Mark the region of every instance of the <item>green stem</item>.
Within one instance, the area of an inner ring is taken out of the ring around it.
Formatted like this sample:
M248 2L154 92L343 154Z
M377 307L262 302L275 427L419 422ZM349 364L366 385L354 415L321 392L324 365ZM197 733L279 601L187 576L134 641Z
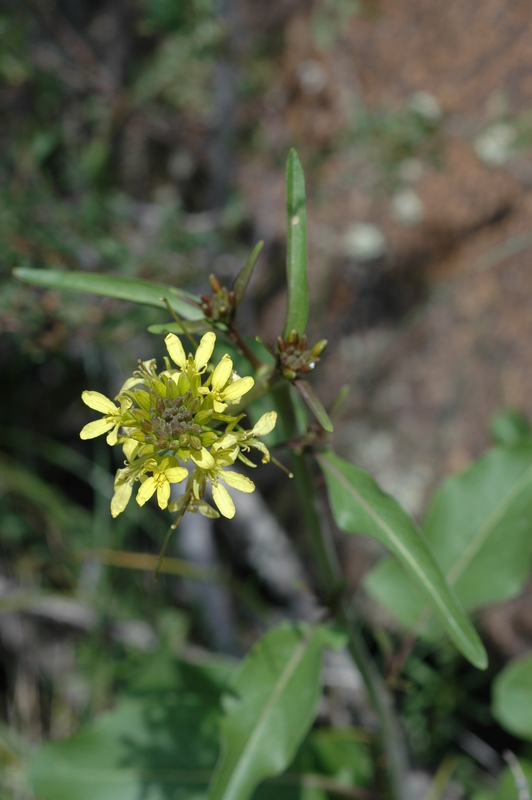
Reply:
M316 505L315 483L305 455L294 453L292 457L292 467L313 554L323 598L338 621L347 629L349 636L348 648L364 682L370 701L379 719L379 737L386 764L391 800L409 800L406 787L407 758L402 735L393 707L392 700L383 678L377 669L355 621L349 611L349 605L343 591L344 580L330 533L325 530ZM294 433L294 414L290 396L287 387L280 393L282 401L279 405L286 431Z

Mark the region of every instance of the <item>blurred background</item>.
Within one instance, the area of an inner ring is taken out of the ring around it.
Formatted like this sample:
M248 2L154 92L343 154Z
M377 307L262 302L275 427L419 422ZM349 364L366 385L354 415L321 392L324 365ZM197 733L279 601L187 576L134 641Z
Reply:
M116 693L162 647L188 647L194 657L207 659L205 648L238 657L270 620L299 612L305 601L290 588L302 567L290 548L300 535L285 480L269 468L256 476L270 509L259 498L240 510L241 526L212 529L195 519L184 526L171 552L197 564L153 583L152 569L167 523L154 508L135 508L114 522L107 511L116 464L104 441L80 442L79 431L90 417L79 396L86 387L113 396L141 358L162 357L165 346L145 328L168 318L161 312L107 299L31 288L11 277L14 266L104 272L153 280L205 294L210 272L229 285L259 238L266 242L241 314L244 331L273 342L282 329L286 299L284 165L291 146L298 150L307 178L312 342L326 336L330 345L313 382L327 406L346 382L351 387L333 436L338 451L366 468L416 516L443 475L462 469L488 446L491 416L505 407L531 413L532 381L532 159L532 20L527 2L452 0L439 5L426 0L5 0L0 11L0 372L0 717L18 739L12 751L70 734L84 720L111 704ZM525 651L532 640L532 615L522 598L483 615L482 625L500 662ZM357 538L341 546L352 588L379 553L375 544ZM210 578L220 564L232 569L236 595ZM286 552L291 566L281 578L267 553ZM266 519L264 538L245 520Z

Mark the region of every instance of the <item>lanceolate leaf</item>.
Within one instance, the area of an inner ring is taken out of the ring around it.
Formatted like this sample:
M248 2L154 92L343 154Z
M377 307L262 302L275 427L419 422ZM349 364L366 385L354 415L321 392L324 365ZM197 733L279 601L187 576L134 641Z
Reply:
M337 638L324 626L312 628L304 625L284 624L266 635L252 650L245 659L232 680L224 703L225 713L222 725L222 754L208 794L208 800L248 800L256 786L265 778L279 774L288 766L305 734L313 721L320 691L321 651L323 647L338 646Z
M299 379L293 383L296 389L323 428L328 432L332 432L334 429L332 422L329 417L319 398L311 385L306 381Z
M235 296L236 308L240 305L244 297L246 291L259 255L265 242L261 241L257 243L245 264L236 277L233 284L233 289Z
M360 468L340 458L328 450L318 458L326 480L328 493L336 523L343 531L368 535L383 543L397 558L408 575L409 580L418 587L426 601L430 603L454 643L476 667L485 668L487 664L487 656L479 638L445 579L424 536L396 500L383 492L372 478Z
M305 331L309 310L307 264L307 235L305 181L303 170L297 154L295 150L291 150L288 158L286 172L287 230L287 260L288 304L287 315L284 331L285 338L294 328L301 336Z
M516 736L532 741L532 656L528 655L509 663L497 677L493 686L492 709L494 715L501 725Z
M167 308L162 298L166 298L176 313L185 319L198 320L203 318L203 314L199 306L200 300L187 292L161 284L143 280L86 272L22 268L17 268L12 272L16 278L24 282L53 289L74 291L105 296L160 308Z
M170 323L153 324L149 326L147 330L151 333L155 334L170 333L168 332L174 333L177 335L183 335L183 326L176 322L168 322ZM216 328L211 321L206 319L204 320L186 320L185 324L187 332L192 335L201 334L214 328Z
M440 566L464 607L471 610L488 603L499 602L517 594L524 584L529 570L532 551L532 444L519 444L513 446L496 448L464 472L445 481L435 495L423 526L426 535ZM368 591L388 608L407 626L414 626L423 615L425 599L397 563L386 560L370 573L365 582Z

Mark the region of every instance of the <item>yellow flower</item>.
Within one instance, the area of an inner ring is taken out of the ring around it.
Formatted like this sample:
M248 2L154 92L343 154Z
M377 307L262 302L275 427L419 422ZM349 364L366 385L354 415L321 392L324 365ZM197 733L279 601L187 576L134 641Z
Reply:
M85 439L92 439L109 431L106 441L110 445L116 445L118 438L118 428L124 424L125 412L128 410L132 403L129 398L123 397L120 400L120 406L118 406L102 394L95 391L84 391L82 394L82 401L91 408L104 414L103 418L87 424L80 432L80 438Z
M204 372L211 358L216 340L216 335L212 332L207 332L202 338L194 356L186 356L185 352L179 337L174 334L170 333L165 337L165 342L170 356L173 360L183 372L187 372L191 369L198 373Z
M235 514L235 507L231 497L220 481L224 481L230 486L242 492L250 493L255 490L255 484L248 478L236 472L224 470L224 467L233 464L238 454L238 447L227 449L217 449L213 446L211 454L206 450L202 462L196 471L193 480L193 495L198 500L202 500L205 489L206 481L211 480L213 499L221 514L227 518L232 518Z
M160 508L163 509L167 507L170 496L170 483L179 483L187 477L188 471L179 465L176 459L172 457L166 457L159 463L154 459L148 459L144 465L144 470L152 472L153 476L141 478L142 483L136 497L137 503L142 507L151 497L157 490L157 500Z
M234 430L227 433L213 445L213 449L218 448L225 448L236 447L239 451L237 457L248 466L255 467L256 465L243 455L242 451L248 452L251 447L259 450L262 454L262 463L268 463L270 460L270 453L267 447L255 437L266 435L272 431L275 426L277 417L277 413L273 411L265 413L251 430L235 431Z
M207 400L212 402L212 406L217 413L221 413L226 409L228 404L239 399L253 387L255 380L251 377L238 378L233 381L233 363L229 355L225 354L215 369L210 379L210 387L206 385L199 388L199 392L207 396Z

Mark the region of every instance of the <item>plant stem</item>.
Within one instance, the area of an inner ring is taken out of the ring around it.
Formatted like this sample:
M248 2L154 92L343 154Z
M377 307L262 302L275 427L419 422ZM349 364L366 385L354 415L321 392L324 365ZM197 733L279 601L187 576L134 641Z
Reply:
M291 460L293 473L302 506L323 599L337 620L347 629L349 636L348 649L359 671L366 688L369 699L379 719L379 737L386 765L391 800L409 800L406 787L407 757L402 735L393 707L392 699L383 678L376 667L349 609L349 605L343 590L344 581L330 532L325 529L316 504L315 483L305 454L293 452ZM294 411L287 385L278 392L278 406L287 432L297 435Z

